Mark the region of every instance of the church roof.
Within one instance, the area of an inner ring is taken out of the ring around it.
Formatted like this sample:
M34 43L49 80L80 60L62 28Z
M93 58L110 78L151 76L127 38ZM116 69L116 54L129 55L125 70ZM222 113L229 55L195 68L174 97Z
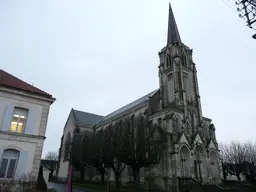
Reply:
M113 120L117 118L130 113L133 112L134 109L147 105L147 101L148 101L150 96L154 95L159 89L157 89L134 101L122 107L106 116L102 118L102 119L99 123L99 125L101 125L108 122Z
M146 105L149 99L149 97L154 95L159 89L157 89L130 103L126 105L111 113L104 117L104 116L94 114L77 110L73 109L72 109L75 119L79 125L96 125L100 126L117 118L122 116L133 112L133 110Z
M180 36L176 22L173 11L171 7L171 5L169 2L169 10L168 27L167 44L168 45L174 42L181 42L181 40Z
M79 125L94 125L98 123L103 117L103 116L98 115L90 113L77 110L73 109L72 108L75 119Z
M47 97L52 98L52 95L49 94L27 83L12 75L1 69L0 70L0 86L3 86L16 89L27 92L41 95Z

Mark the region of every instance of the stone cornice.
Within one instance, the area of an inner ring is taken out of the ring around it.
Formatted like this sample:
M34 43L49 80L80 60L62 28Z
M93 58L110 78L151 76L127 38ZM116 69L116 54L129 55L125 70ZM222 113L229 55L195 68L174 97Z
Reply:
M173 71L173 66L169 67L168 68L163 70L164 73L168 73Z
M44 136L40 136L24 134L11 132L5 131L0 130L0 139L9 140L25 142L31 141L29 142L37 142L39 140L45 140L46 137Z
M159 116L163 114L164 114L170 110L168 109L164 109L160 111L158 111L156 112L150 115L149 114L149 119L151 119L157 116Z
M205 117L203 117L203 121L204 120L208 122L211 122L212 120L212 119Z
M173 109L174 108L166 108L160 111L158 111L150 115L149 114L149 119L151 119L155 117L159 116L163 114L166 114L168 112L172 112L181 113L181 111Z
M27 97L35 99L44 101L48 102L52 104L56 99L54 98L52 98L41 96L34 94L29 94L25 92L14 89L12 89L0 86L0 91L6 92L18 95Z

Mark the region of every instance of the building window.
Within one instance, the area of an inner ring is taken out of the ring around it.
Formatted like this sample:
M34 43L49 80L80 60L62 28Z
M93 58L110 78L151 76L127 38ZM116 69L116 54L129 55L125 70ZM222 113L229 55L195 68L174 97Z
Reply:
M162 127L162 119L160 118L158 118L158 126L161 127Z
M12 179L15 173L16 166L18 161L19 155L20 154L19 151L11 149L5 149L0 164L0 178L5 178Z
M182 62L184 67L188 67L187 62L187 60L186 55L182 55Z
M173 74L171 73L167 75L168 82L169 81L171 81L173 77Z
M28 114L28 109L25 109L16 107L15 106L14 111L10 127L10 131L13 132L23 133L24 131L25 126Z
M166 64L167 68L172 66L171 58L170 55L167 55L166 58Z
M70 157L70 153L71 143L71 135L69 131L68 133L65 140L64 153L64 160L62 161L69 161Z

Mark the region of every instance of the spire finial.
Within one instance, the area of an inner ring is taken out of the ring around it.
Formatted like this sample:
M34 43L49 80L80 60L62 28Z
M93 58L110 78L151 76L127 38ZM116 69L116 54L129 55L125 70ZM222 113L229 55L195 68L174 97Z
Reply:
M178 29L175 19L171 5L170 1L169 4L169 10L168 27L168 32L167 41L167 45L174 42L181 42L181 40Z

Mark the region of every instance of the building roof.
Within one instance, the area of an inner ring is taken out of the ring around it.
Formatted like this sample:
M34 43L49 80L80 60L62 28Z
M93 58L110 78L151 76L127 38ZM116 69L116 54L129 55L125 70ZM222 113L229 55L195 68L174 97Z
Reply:
M158 89L154 91L153 91L138 99L126 105L111 113L104 117L104 116L94 114L77 110L73 109L72 109L75 119L79 125L85 125L83 126L90 125L96 125L100 126L117 118L130 113L134 110L140 107L146 106L149 99L149 97L153 96L159 89Z
M99 125L101 125L108 122L113 120L124 115L131 113L134 109L145 106L147 103L149 99L149 97L153 96L159 89L157 89L136 100L124 106L104 117L103 117L99 123Z
M47 97L52 98L52 95L49 94L27 83L12 75L1 69L0 70L0 86L3 86L20 90L27 92L41 95Z
M72 109L75 119L79 125L85 126L86 125L94 125L98 123L103 117L103 116L98 115L90 113L77 110L73 109Z
M167 41L167 45L172 43L175 42L181 42L181 40L178 28L176 22L173 11L171 7L171 5L169 2L169 10L168 27L168 32Z

